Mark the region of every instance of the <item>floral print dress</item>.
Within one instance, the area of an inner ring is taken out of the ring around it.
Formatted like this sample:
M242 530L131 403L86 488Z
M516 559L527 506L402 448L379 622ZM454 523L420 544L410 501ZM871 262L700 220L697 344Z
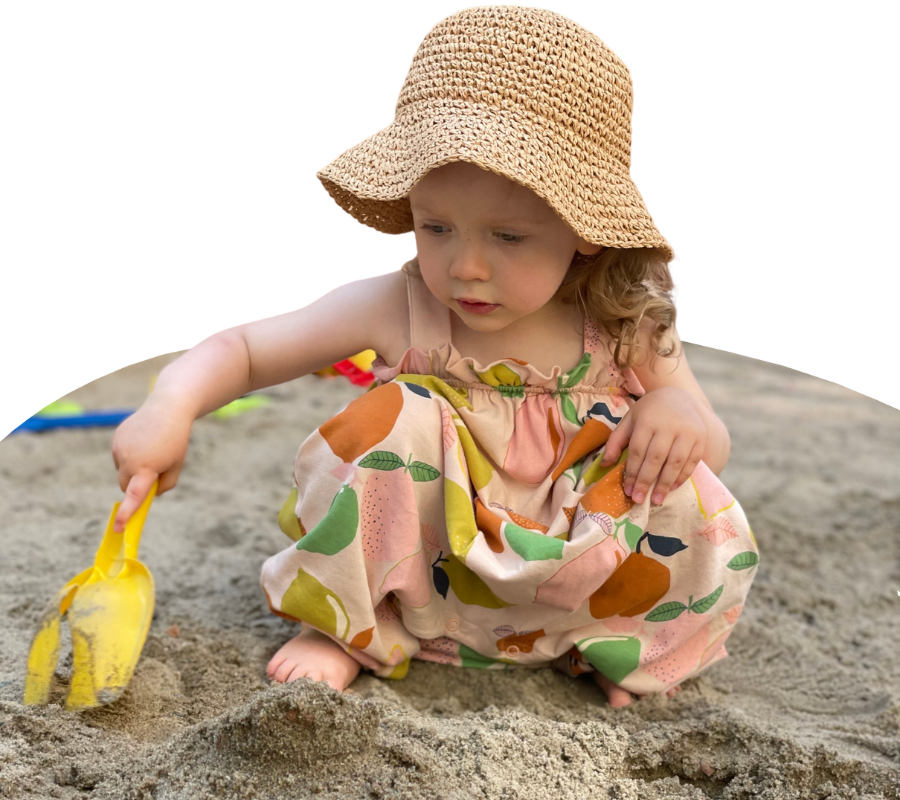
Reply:
M756 572L759 550L744 514L734 497L704 463L659 506L633 502L623 491L624 453L617 465L599 467L609 434L644 391L631 370L619 371L609 361L597 330L586 320L583 358L566 373L557 365L548 375L512 356L484 365L459 353L450 340L450 310L428 291L414 260L402 266L408 281L412 345L394 367L377 358L373 387L312 433L301 445L294 466L294 486L278 517L282 529L294 542L265 562L260 579L272 612L323 631L376 676L404 678L412 658L465 667L496 668L554 666L573 676L597 670L624 689L639 694L660 693L726 657L725 643L738 618Z

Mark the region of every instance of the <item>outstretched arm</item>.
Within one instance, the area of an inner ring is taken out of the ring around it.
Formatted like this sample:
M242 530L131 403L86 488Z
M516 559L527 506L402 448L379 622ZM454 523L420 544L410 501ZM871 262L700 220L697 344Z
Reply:
M159 477L159 495L176 485L184 460L193 421L251 391L284 382L311 373L372 347L381 352L384 308L395 302L399 279L405 276L394 273L343 285L303 309L226 330L204 340L162 370L152 392L140 409L120 425L113 438L112 453L121 488L126 494L116 518L115 528L120 531L146 496L154 481Z

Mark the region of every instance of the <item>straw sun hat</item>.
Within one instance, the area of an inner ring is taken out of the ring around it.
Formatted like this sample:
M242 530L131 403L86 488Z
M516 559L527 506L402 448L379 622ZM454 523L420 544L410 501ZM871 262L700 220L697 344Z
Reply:
M414 229L407 192L431 169L453 161L467 161L521 183L542 197L577 234L589 242L615 248L660 248L670 261L674 252L655 226L630 173L632 86L628 68L601 40L569 19L548 10L508 6L470 8L445 18L428 33L415 55L398 100L392 124L348 150L316 174L338 205L359 221L386 233L404 233Z

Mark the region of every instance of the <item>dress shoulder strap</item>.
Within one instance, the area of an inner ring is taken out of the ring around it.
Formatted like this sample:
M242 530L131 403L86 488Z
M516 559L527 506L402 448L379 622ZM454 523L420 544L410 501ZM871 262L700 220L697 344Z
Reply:
M584 351L594 356L600 355L605 359L609 359L609 354L603 346L603 338L589 315L585 315L584 320Z
M422 278L418 265L418 260L415 258L403 264L402 271L406 273L410 319L410 345L427 352L434 348L439 348L451 341L450 309L434 297Z

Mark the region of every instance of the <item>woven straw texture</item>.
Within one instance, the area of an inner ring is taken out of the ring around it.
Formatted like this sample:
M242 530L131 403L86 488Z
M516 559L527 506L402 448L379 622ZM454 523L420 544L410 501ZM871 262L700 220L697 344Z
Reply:
M414 230L407 192L431 169L453 161L467 161L521 183L542 197L571 228L589 242L617 248L659 247L670 261L674 251L657 229L630 174L632 84L627 66L596 36L565 17L547 10L509 6L471 8L445 18L428 33L415 55L397 103L394 123L348 150L316 174L338 204L359 221L382 232L396 234Z

